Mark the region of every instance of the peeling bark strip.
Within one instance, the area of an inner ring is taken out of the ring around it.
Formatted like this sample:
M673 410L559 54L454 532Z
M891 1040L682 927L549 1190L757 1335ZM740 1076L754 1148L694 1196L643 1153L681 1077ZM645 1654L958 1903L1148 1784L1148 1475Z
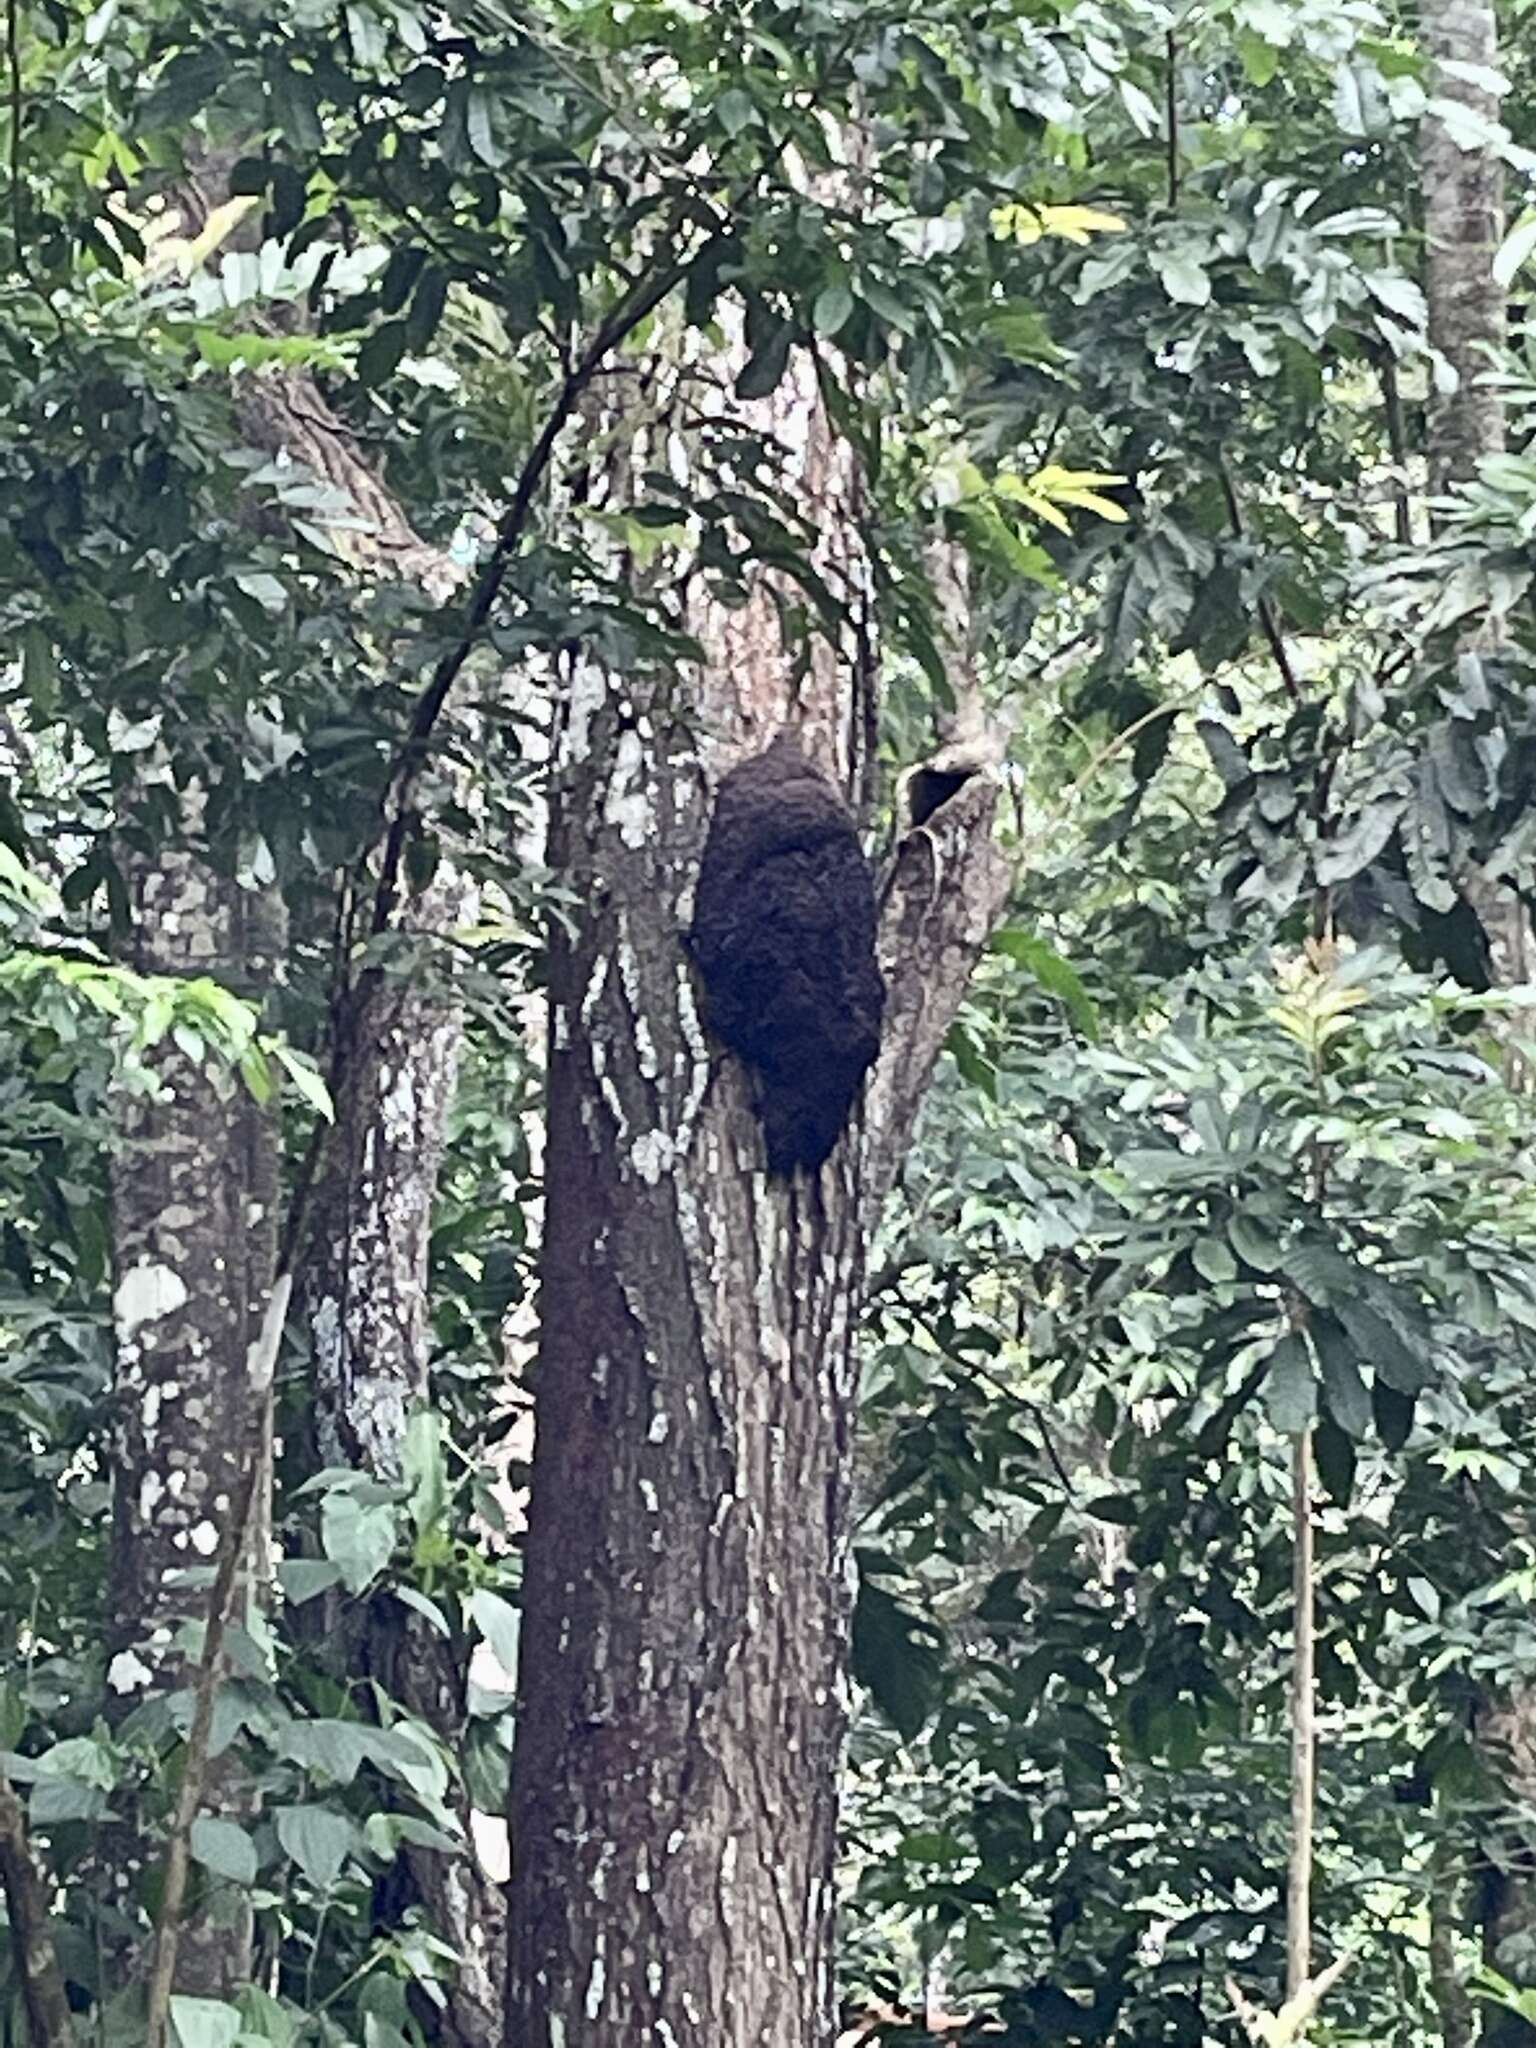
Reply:
M857 471L799 366L770 401L743 411L791 457L797 496L820 536L818 568L846 605L845 639L797 661L765 574L748 606L693 622L709 657L690 702L579 666L570 678L552 788L550 864L583 909L573 932L552 932L547 1164L536 1451L525 1566L517 1744L514 1752L507 2041L519 2048L823 2048L833 2035L832 1924L837 1782L844 1736L855 1342L870 1223L911 1129L923 1086L1007 880L990 844L995 784L969 782L899 857L886 890L878 955L891 982L881 1054L850 1132L815 1176L768 1177L747 1073L706 1036L685 944L714 783L792 723L817 766L856 801L865 789L873 682Z

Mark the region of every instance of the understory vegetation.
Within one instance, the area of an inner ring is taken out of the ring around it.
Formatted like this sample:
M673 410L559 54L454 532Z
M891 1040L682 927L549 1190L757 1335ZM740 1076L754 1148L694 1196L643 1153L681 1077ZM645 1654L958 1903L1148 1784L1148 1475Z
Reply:
M562 1712L590 1743L668 1743L675 1722L624 1716L703 1607L665 1575L684 1503L642 1475L686 1405L701 1500L770 1491L779 1424L747 1416L728 1486L709 1446L722 1381L664 1413L615 1392L580 1455L620 1471L657 1563L617 1597L656 1630L633 1671L596 1631L521 1659L529 1480L557 1425L545 1360L606 1339L546 1324L559 1204L605 1204L619 1240L707 1153L664 1286L704 1302L701 1212L751 1174L759 1244L837 1239L838 1168L783 1195L738 1134L725 1053L702 1045L684 1112L630 1143L639 1074L662 1100L670 1039L646 991L689 981L668 897L637 932L571 848L602 832L617 863L686 845L717 757L786 720L826 732L873 864L946 900L970 857L909 808L919 763L995 787L1001 911L957 978L932 1084L849 1284L859 1383L847 1472L852 1724L841 1772L836 1985L819 1996L848 2047L952 2039L1110 2048L1530 2048L1536 2038L1536 989L1528 920L1536 874L1535 124L1530 9L1360 0L539 0L355 1L7 0L0 117L0 1536L0 2045L227 2048L684 2048L666 1973L749 1980L766 1907L641 1953L656 2008L623 2004L620 1934L558 1992L520 1949L514 1744ZM614 1116L579 1199L553 1156L593 1119L545 1117L546 1083L570 1053ZM726 1987L690 2037L713 2048L827 2048L802 2015L756 2035ZM813 1626L788 1553L750 1587L792 1670ZM761 1336L772 1275L736 1243L710 1294ZM660 1842L726 1823L709 1765L689 1767ZM679 1383L637 1293L619 1290L659 1390ZM653 1850L619 1890L673 1931ZM612 1707L551 1705L567 1657ZM899 961L943 1003L957 951Z

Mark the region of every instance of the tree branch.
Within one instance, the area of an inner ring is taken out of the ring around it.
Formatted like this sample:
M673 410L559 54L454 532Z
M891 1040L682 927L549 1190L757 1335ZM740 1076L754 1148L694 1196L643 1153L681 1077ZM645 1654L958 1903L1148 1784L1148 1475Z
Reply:
M1166 38L1165 110L1167 168L1167 203L1170 210L1178 208L1180 190L1179 150L1180 146L1177 92L1177 73L1178 45L1175 33L1169 29Z
M1311 1430L1305 1427L1295 1434L1292 1469L1294 1648L1291 1694L1292 1753L1290 1794L1292 1827L1287 1892L1287 2001L1296 2001L1309 1983L1311 1967L1311 1885L1315 1807L1316 1736L1315 1731L1315 1598L1313 1582L1314 1526L1311 1497Z
M1394 527L1397 540L1406 547L1412 543L1412 524L1407 472L1408 453L1406 431L1396 361L1389 347L1384 347L1381 377L1389 445L1395 476L1392 488L1394 503Z
M1275 613L1267 598L1260 595L1256 607L1259 621L1282 681L1293 700L1300 702L1302 693ZM1219 474L1228 510L1231 530L1236 539L1247 539L1246 529L1239 500L1231 477L1224 462L1219 464Z
M476 645L498 597L512 559L525 534L534 502L561 434L611 350L620 345L685 277L694 259L674 259L647 278L642 278L604 321L568 375L519 476L511 501L499 522L494 546L475 584L458 637L441 658L419 698L393 768L386 802L389 822L371 918L371 932L376 935L386 929L393 909L409 823L411 794L425 764L433 731L451 690Z
M888 992L882 1047L867 1090L865 1113L864 1199L872 1214L878 1212L914 1126L928 1079L975 966L1007 897L1013 868L992 838L999 786L993 774L982 772L972 776L899 844L882 895L878 948Z
M1353 1954L1344 1954L1314 1979L1308 1978L1294 1997L1289 1997L1276 2014L1261 2012L1247 1999L1234 1979L1227 1979L1227 1990L1234 2008L1255 2048L1289 2048L1301 2041L1325 1994L1353 1963Z
M0 1762L0 1883L6 1896L10 1938L27 2017L31 2048L71 2048L73 2032L70 2008L49 1925L50 1915L44 1882L31 1847L22 1803Z

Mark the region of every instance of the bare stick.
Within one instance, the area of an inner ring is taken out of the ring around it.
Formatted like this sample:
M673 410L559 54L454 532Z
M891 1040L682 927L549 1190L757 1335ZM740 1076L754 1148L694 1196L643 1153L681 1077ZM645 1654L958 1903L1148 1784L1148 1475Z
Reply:
M1171 29L1166 36L1165 108L1167 176L1167 203L1171 211L1178 207L1180 188L1180 143L1177 86L1178 42Z
M1314 1531L1311 1496L1311 1430L1305 1427L1294 1437L1293 1466L1294 1654L1291 1690L1292 1755L1291 1772L1291 1839L1287 1894L1287 2002L1298 1999L1311 1977L1311 1885L1315 1807L1315 1605L1313 1585Z
M194 1707L180 1789L165 1858L160 1912L157 1919L147 2007L146 2048L164 2048L190 1863L190 1836L202 1803L208 1773L210 1737L221 1672L221 1660L262 1461L252 1455L240 1491L232 1502L223 1534L206 1611L204 1638L194 1682ZM248 1354L247 1368L254 1411L260 1417L270 1389L292 1285L291 1270L275 1278L262 1327Z
M1256 604L1257 616L1280 678L1290 696L1299 702L1302 693L1276 613L1268 598L1261 595ZM1231 529L1235 539L1247 539L1247 530L1234 481L1223 462L1220 466L1220 479L1228 510Z

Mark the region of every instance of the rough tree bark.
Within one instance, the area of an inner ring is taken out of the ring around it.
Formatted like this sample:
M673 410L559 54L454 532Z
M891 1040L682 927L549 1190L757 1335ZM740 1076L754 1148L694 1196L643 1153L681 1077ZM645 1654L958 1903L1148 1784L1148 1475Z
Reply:
M112 1175L115 1282L115 1429L108 1680L119 1709L185 1679L184 1662L169 1646L180 1623L202 1613L205 1593L176 1582L191 1568L208 1565L251 1462L266 1461L265 1431L247 1379L247 1355L263 1319L275 1265L279 1159L277 1119L238 1082L169 1044L153 1063L161 1090L155 1097L122 1097ZM198 803L187 805L185 842L154 857L132 856L127 862L131 917L127 955L140 972L213 979L254 998L269 983L285 942L281 907L214 871L198 852ZM183 1933L178 1988L212 1997L239 1987L249 1969L249 1915L196 1913ZM120 1904L138 1896L145 1848L131 1826L114 1835L107 1876ZM254 1568L265 1541L266 1514L259 1506L250 1523L248 1554Z
M380 1478L398 1477L408 1415L429 1399L428 1258L431 1221L462 1033L459 1011L413 978L390 976L370 983L337 1021L348 1034L335 1126L314 1195L312 1232L302 1265L301 1315L312 1349L318 1449L323 1463L360 1469ZM445 2048L491 2048L500 2035L504 1917L500 1892L475 1860L467 1799L459 1799L467 1853L457 1860L426 1849L402 1851L404 1873L438 1933L462 1958L438 2025ZM394 1600L375 1598L363 1610L348 1653L348 1670L375 1677L386 1692L455 1748L467 1720L467 1665L451 1644ZM474 894L461 876L449 873L411 905L411 929L443 931L468 919Z
M1493 260L1503 233L1503 163L1490 148L1461 146L1441 118L1429 114L1420 126L1419 153L1425 236L1429 341L1456 373L1455 390L1431 393L1427 435L1430 488L1437 495L1474 476L1480 459L1504 447L1504 421L1501 394L1480 381L1492 366L1488 352L1504 344L1506 319L1505 296L1493 277ZM1494 72L1498 63L1498 30L1493 0L1424 0L1419 16L1423 47L1436 66L1431 88L1437 97L1463 105L1482 122L1498 121L1499 97L1484 86L1438 68L1446 60Z
M299 1275L298 1319L308 1338L312 1362L315 1437L322 1462L397 1478L409 1413L429 1400L428 1259L432 1216L463 1031L462 1016L433 973L386 971L357 978L338 998L330 1028L339 1035L333 1126L315 1184ZM360 576L384 572L418 581L441 600L461 578L458 568L421 540L309 380L288 377L268 383L247 429L258 444L304 464L340 488L369 524L349 542ZM475 1859L467 1797L459 1799L467 1850L461 1859L407 1845L400 1860L410 1893L425 1906L434 1929L462 1958L438 2026L446 2048L491 2048L500 2031L504 1915L501 1894ZM349 1641L349 1669L375 1677L387 1693L455 1748L467 1722L467 1662L427 1624L395 1601L370 1601ZM444 859L430 885L398 907L394 927L428 947L475 917L479 892L463 872Z
M322 1462L398 1477L408 1415L429 1398L428 1258L433 1209L463 1032L462 1015L434 975L386 970L353 980L338 997L330 1028L340 1037L333 1125L315 1185L300 1265L297 1314L312 1356L315 1437ZM253 442L313 471L341 490L367 525L345 538L360 576L384 574L417 582L442 601L462 579L462 570L421 538L310 379L289 373L255 387L245 427ZM502 1894L475 1857L467 1795L457 1800L467 1848L461 1859L407 1845L400 1854L407 1891L425 1907L434 1929L462 1958L437 2025L446 2048L489 2048L500 2036L504 1946ZM468 1668L455 1648L397 1602L374 1600L363 1613L348 1652L353 1664L454 1749L466 1726ZM476 916L479 890L446 858L429 886L393 909L392 926L427 947Z
M270 1293L277 1237L277 1141L274 1120L245 1097L188 1085L170 1061L171 1103L133 1110L115 1183L119 1247L119 1381L124 1420L119 1452L113 1586L123 1643L113 1681L126 1693L150 1682L142 1650L203 1596L172 1602L163 1585L166 1566L204 1560L232 1496L231 1479L266 1450L266 1425L253 1442L243 1360ZM461 1033L458 1010L408 977L373 976L334 1022L346 1039L336 1092L336 1122L315 1189L297 1313L314 1346L316 1433L326 1458L383 1476L398 1471L405 1416L427 1394L426 1272L431 1213ZM364 524L336 536L361 575L393 574L444 596L460 573L417 535L310 378L290 371L252 381L238 410L245 438L338 486ZM264 985L282 954L282 913L216 877L181 848L135 870L137 964ZM484 2048L499 2034L501 1898L472 1861L407 1850L404 1862L437 1931L466 1957L443 2022L444 2040ZM466 1676L435 1635L393 1610L369 1615L362 1656L389 1691L452 1743L464 1724ZM248 1929L193 1920L179 1946L178 1989L228 1992L249 1974ZM446 863L431 888L408 902L397 922L427 942L473 915L477 892ZM184 234L195 237L225 198L231 150L197 155L177 196ZM271 1473L264 1471L252 1520L252 1549L265 1543ZM115 1861L118 1884L136 1875L133 1853ZM230 238L250 241L250 223Z
M809 365L800 361L745 422L782 451L797 504L817 533L816 565L846 609L841 638L801 662L785 628L788 590L763 574L745 609L691 608L707 660L685 683L613 679L581 660L571 669L554 751L550 863L582 908L574 931L552 933L547 1157L536 1450L526 1554L517 1742L514 1754L507 2040L518 2048L685 2048L818 2048L832 2038L833 1861L849 1600L849 1506L858 1318L870 1229L911 1128L927 1077L1007 881L991 841L995 783L973 776L903 845L886 876L879 947L889 991L882 1051L850 1133L817 1176L770 1181L744 1071L704 1036L684 935L714 787L787 724L867 820L875 680L857 464L829 430Z
M338 1039L333 1125L315 1183L299 1270L297 1314L312 1357L315 1441L322 1461L387 1479L398 1477L408 1416L429 1399L428 1260L433 1211L463 1033L462 1013L443 992L441 975L417 970L365 974L341 990L330 1024ZM442 601L462 578L462 570L420 538L311 380L289 374L258 387L245 424L254 442L317 473L341 490L367 525L347 540L359 576L384 574L417 582ZM462 1959L437 2026L445 2048L491 2048L500 2033L504 1915L500 1890L480 1867L472 1842L468 1799L457 1802L467 1848L460 1859L408 1845L400 1852L407 1893L425 1907L434 1930ZM375 1678L387 1694L455 1749L467 1722L467 1661L425 1622L394 1601L374 1599L348 1633L348 1670ZM463 871L444 858L430 885L397 907L392 926L428 948L477 915L479 891Z
M1506 299L1492 266L1505 227L1503 162L1491 147L1460 147L1442 120L1431 114L1420 128L1420 169L1426 241L1426 288L1431 342L1457 373L1454 389L1431 392L1427 435L1430 490L1438 496L1475 477L1480 461L1505 447L1502 394L1481 381L1506 337ZM1479 1702L1476 1737L1492 1777L1510 1793L1511 1825L1482 1843L1477 1903L1486 1960L1519 1984L1536 1984L1536 1847L1514 1815L1536 1797L1536 1694L1525 1691ZM1499 43L1494 0L1424 0L1419 19L1424 46L1437 67L1432 86L1438 95L1466 106L1485 123L1499 120L1498 93L1441 67L1447 60L1497 74ZM1467 881L1490 941L1495 975L1503 981L1525 980L1530 950L1527 918L1513 891L1475 875ZM1431 1948L1436 1997L1448 2048L1470 2038L1471 2016L1440 1912ZM1515 2014L1484 2005L1480 2038L1487 2048L1536 2048L1536 2028ZM1488 630L1469 637L1472 650L1497 652L1496 634Z

